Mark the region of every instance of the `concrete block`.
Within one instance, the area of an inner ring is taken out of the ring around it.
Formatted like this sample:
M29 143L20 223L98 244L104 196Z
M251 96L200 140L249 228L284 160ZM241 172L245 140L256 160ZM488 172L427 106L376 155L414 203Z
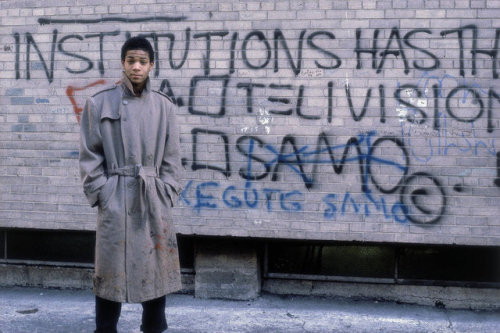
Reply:
M218 298L240 300L246 300L253 299L259 296L261 287L260 268L257 252L253 244L249 243L226 240L211 239L199 241L196 248L195 267L195 296L201 298Z

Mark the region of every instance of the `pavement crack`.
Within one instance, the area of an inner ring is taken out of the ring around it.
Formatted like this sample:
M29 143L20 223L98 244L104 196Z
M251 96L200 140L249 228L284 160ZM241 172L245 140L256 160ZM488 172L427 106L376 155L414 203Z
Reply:
M305 332L311 332L313 331L308 331L310 330L306 329L305 324L306 326L306 321L304 320L302 321L301 322L301 327L304 333Z
M453 326L454 326L452 321L447 311L445 311L445 315L448 322L448 324L447 328L451 330L451 332L456 333L456 332Z

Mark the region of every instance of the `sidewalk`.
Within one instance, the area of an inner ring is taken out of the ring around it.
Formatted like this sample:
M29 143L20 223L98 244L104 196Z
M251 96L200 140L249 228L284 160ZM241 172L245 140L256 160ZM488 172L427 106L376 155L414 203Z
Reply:
M266 294L253 301L198 300L191 295L167 295L167 318L169 326L168 332L288 332L413 332L448 332L487 333L500 332L500 312L480 312L461 310L450 310L419 306L370 301L355 301L343 299L308 297L283 297ZM0 288L0 333L63 333L92 332L94 328L94 295L89 291L55 290L17 287L15 288ZM122 309L122 314L119 324L119 332L139 332L141 306L137 304L125 304Z

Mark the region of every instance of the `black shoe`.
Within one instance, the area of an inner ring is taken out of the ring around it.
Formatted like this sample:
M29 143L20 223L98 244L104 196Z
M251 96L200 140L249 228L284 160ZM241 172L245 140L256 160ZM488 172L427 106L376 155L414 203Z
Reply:
M148 333L162 333L168 329L168 326L165 322L165 327L163 328L145 328L142 324L140 327L141 332Z

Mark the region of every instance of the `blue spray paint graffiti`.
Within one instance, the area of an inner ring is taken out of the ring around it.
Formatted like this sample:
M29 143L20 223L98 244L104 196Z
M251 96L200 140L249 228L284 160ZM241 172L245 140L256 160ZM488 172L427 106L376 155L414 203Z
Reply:
M310 174L305 172L306 166L331 165L337 174L341 174L345 165L352 162L358 163L360 172L360 191L355 193L348 190L341 194L333 192L324 194L321 199L324 219L331 220L349 213L368 217L381 214L384 218L401 223L411 222L418 223L436 223L444 213L444 201L437 212L426 207L422 202L423 197L437 194L444 197L444 190L437 180L430 184L440 190L424 189L408 182L420 178L434 179L431 175L417 173L408 176L409 164L409 155L402 141L394 137L381 137L374 140L375 132L371 131L349 139L346 144L322 146L329 141L326 135L319 135L317 147L313 148L306 145L299 147L291 137L282 140L294 148L292 153L285 153L283 146L279 150L272 145L247 137L245 149L239 147L246 157L246 169L240 172L240 176L246 180L242 188L232 185L222 188L220 182L206 182L196 183L190 180L181 196L181 202L199 213L206 209L228 208L233 209L255 209L269 213L279 211L290 213L308 211L305 207L308 194L297 190L285 190L265 187L259 189L256 182L269 174L273 175L273 181L278 181L278 174L288 172L295 174L304 182L306 188L310 189L315 184L314 171ZM392 177L393 183L380 183L372 173L372 168L376 165L387 168L392 167L400 173L400 177ZM266 162L254 156L256 143L262 148L271 153L272 157ZM264 177L257 177L254 166L255 160L264 165L266 172ZM397 152L390 158L381 157L381 147L388 147ZM335 151L342 151L342 159L335 159ZM399 198L392 195L390 204L385 195L399 193ZM352 147L357 154L353 156L347 156ZM382 194L377 198L374 193L372 187ZM328 153L329 158L322 158L322 154Z
M267 212L271 212L275 211L275 206L273 202L277 201L281 210L288 212L298 212L303 210L303 206L300 201L303 201L303 194L300 190L286 191L278 189L264 188L259 191L254 188L250 188L246 187L242 190L233 185L227 186L222 192L221 197L216 197L210 190L220 189L220 182L202 182L197 184L192 180L187 183L180 197L181 204L191 207L199 213L204 209L215 209L224 207L234 209L244 208L253 209L261 209L260 203ZM277 198L273 199L275 193Z

